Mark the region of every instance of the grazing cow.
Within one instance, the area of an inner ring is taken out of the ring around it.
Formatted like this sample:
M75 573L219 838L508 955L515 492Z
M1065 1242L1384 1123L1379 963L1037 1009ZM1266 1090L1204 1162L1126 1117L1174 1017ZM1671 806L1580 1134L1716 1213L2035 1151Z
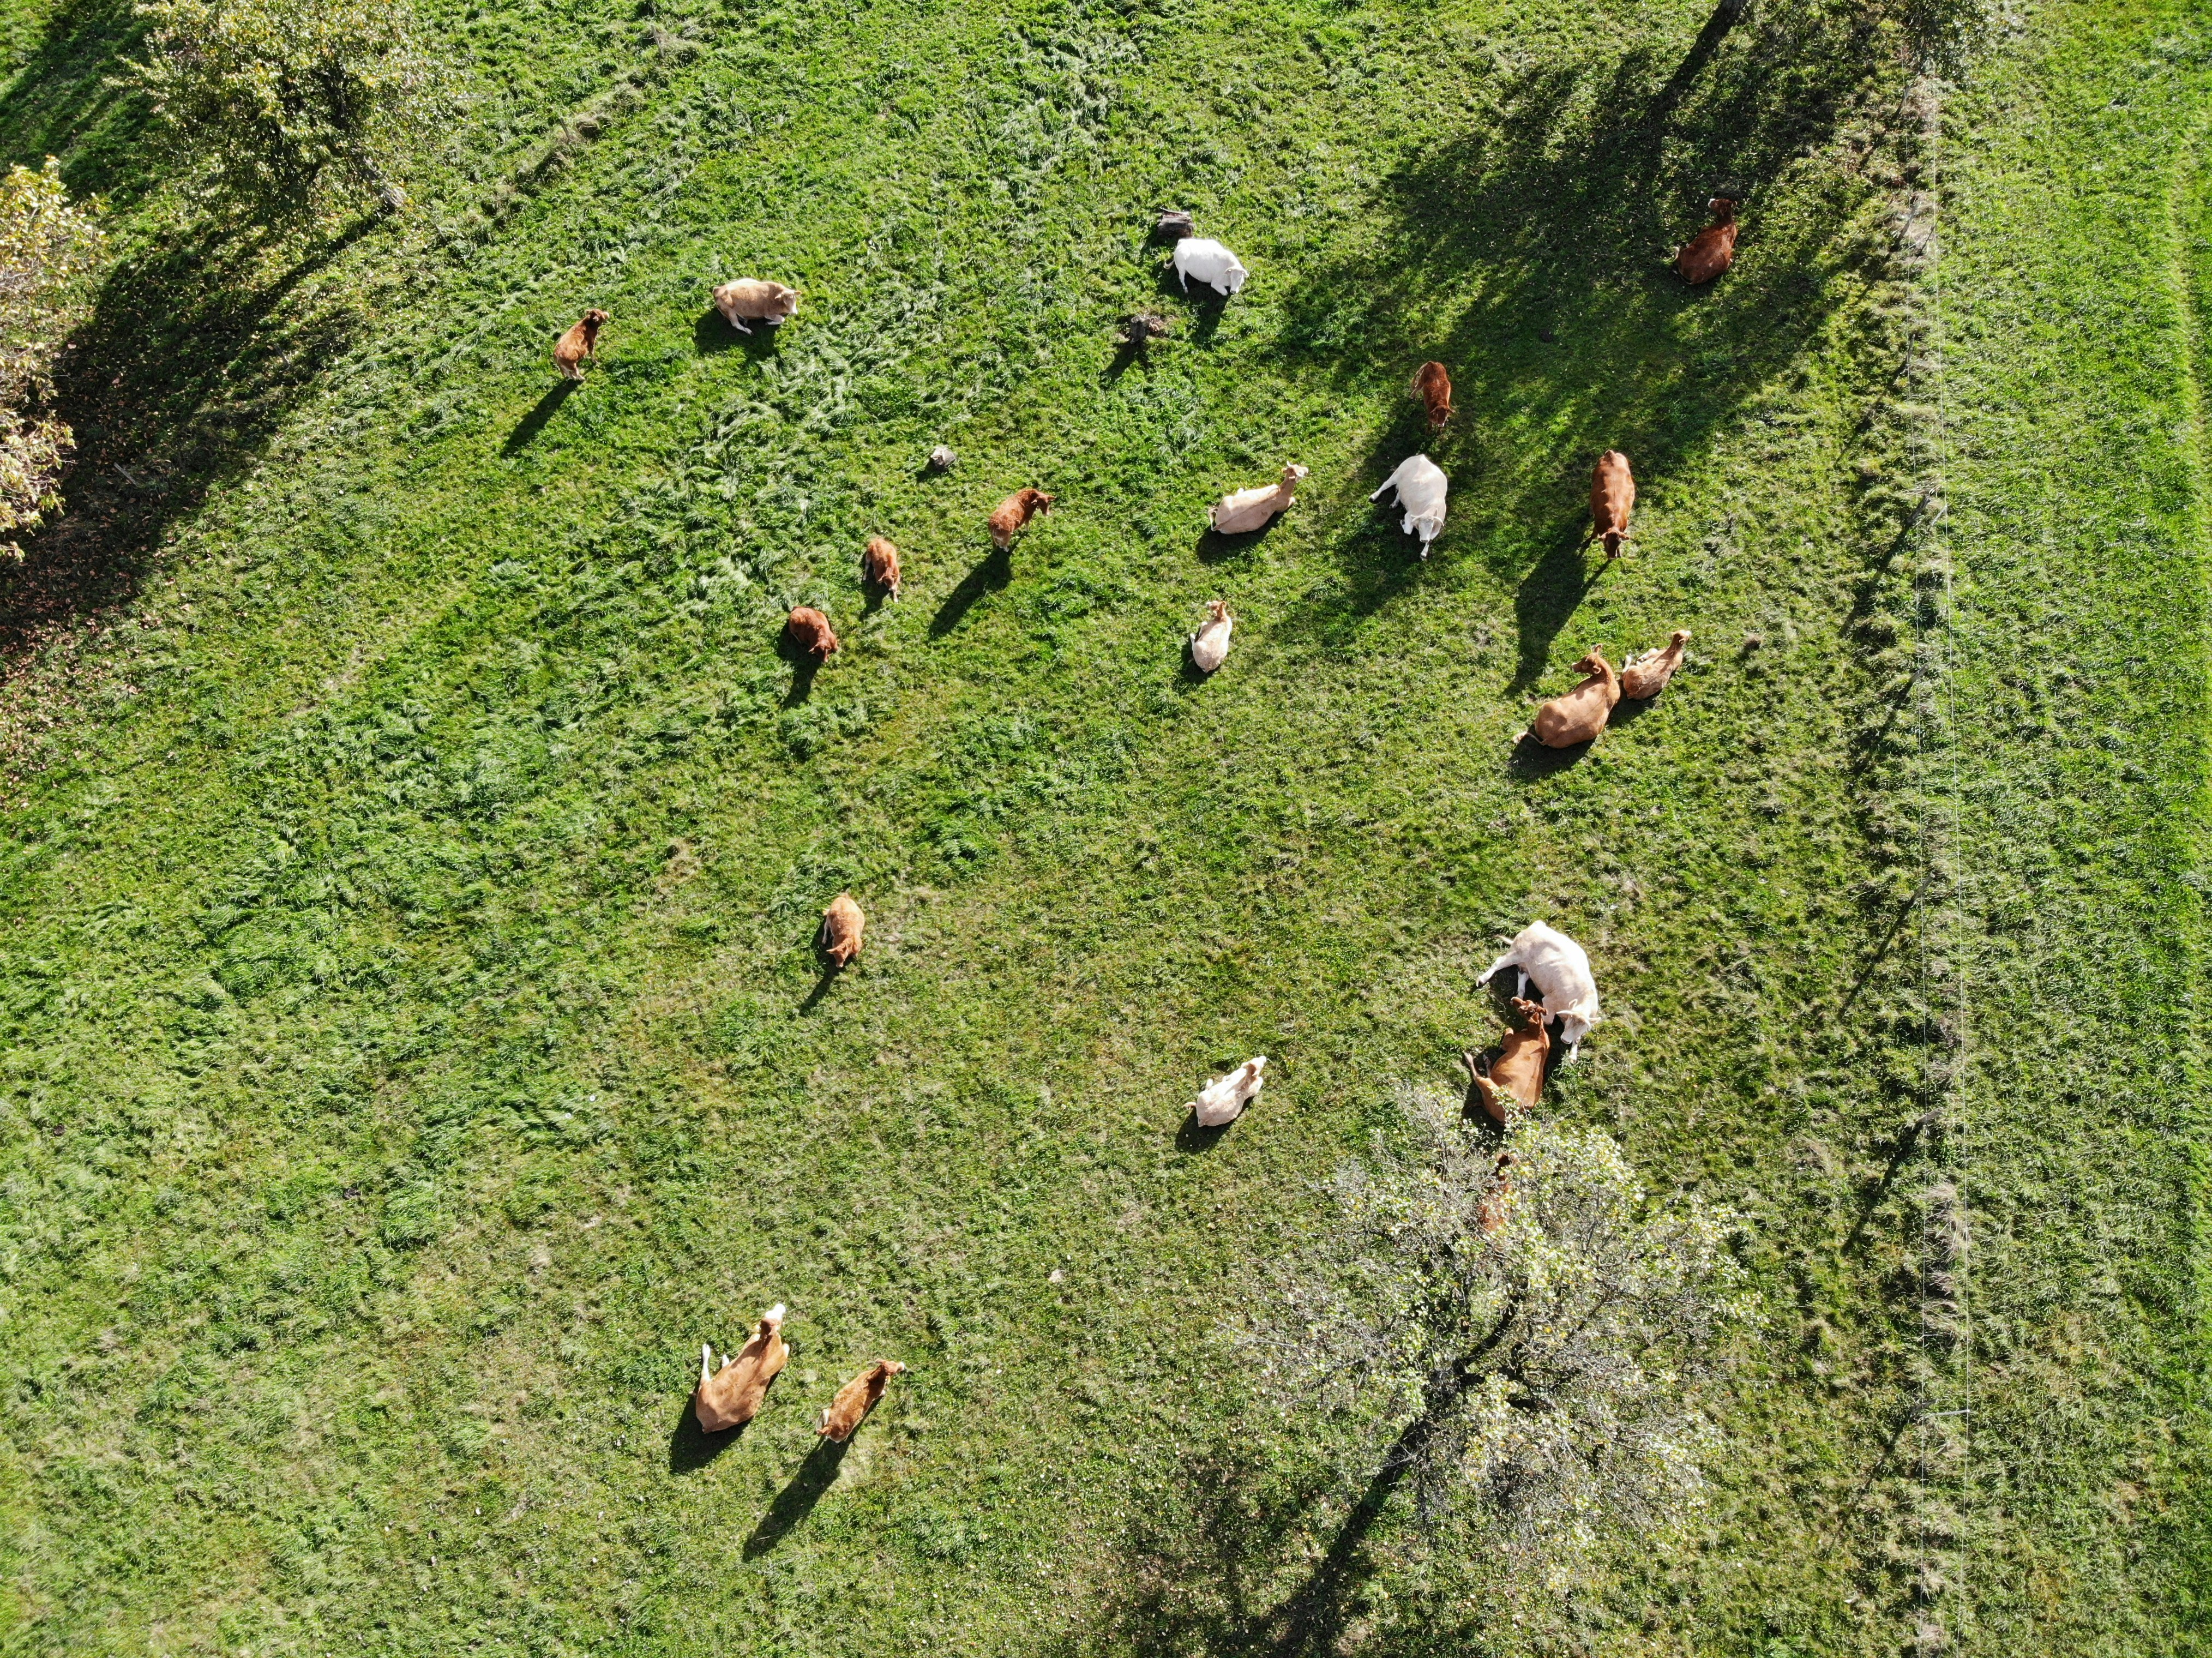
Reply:
M1236 1120L1261 1090L1267 1058L1262 1054L1250 1059L1236 1070L1209 1083L1189 1106L1199 1127L1206 1128L1222 1127Z
M1620 677L1598 650L1594 650L1575 665L1575 671L1588 677L1565 695L1540 703L1531 719L1528 732L1542 745L1558 750L1595 740L1605 729L1611 714L1621 696Z
M1624 698L1643 701L1658 696L1685 659L1685 647L1692 635L1686 629L1674 630L1667 648L1647 651L1630 659L1624 665L1620 676L1620 692Z
M902 580L900 556L896 545L884 537L873 536L866 544L861 558L861 571L864 582L889 594L895 598L898 596Z
M1048 513L1057 497L1032 488L1023 488L1003 500L989 518L989 531L992 541L1001 551L1009 549L1015 536L1025 528L1034 516Z
M1739 230L1735 221L1736 202L1728 197L1713 197L1707 205L1714 221L1680 249L1674 264L1679 274L1691 286L1711 282L1728 270L1733 260Z
M1539 1104L1551 1047L1545 1010L1539 1005L1516 996L1511 1005L1523 1023L1506 1034L1497 1060L1488 1060L1472 1050L1464 1055L1474 1091L1487 1114L1499 1126L1504 1126L1509 1114L1504 1098L1510 1097L1523 1108L1533 1109Z
M1297 465L1285 465L1279 483L1231 493L1209 508L1209 519L1213 529L1227 535L1260 529L1293 504L1296 485L1309 475L1309 468Z
M558 374L573 381L583 379L582 365L585 360L593 355L600 327L611 319L608 312L592 307L559 337L553 349L553 360Z
M1234 619L1224 601L1217 598L1209 602L1209 619L1190 637L1189 647L1192 661L1200 672L1211 675L1220 667L1229 649Z
M864 914L848 892L841 892L823 911L820 929L820 938L823 953L834 970L842 970L861 950L866 922Z
M1586 952L1573 939L1541 922L1535 922L1516 935L1507 949L1476 981L1486 986L1497 973L1507 967L1516 968L1522 981L1516 989L1523 991L1531 980L1542 993L1543 1010L1563 1023L1559 1039L1566 1044L1571 1062L1584 1035L1600 1021L1598 998Z
M1423 453L1407 458L1370 496L1370 501L1378 501L1385 491L1395 492L1397 505L1403 509L1403 531L1420 535L1422 558L1427 558L1431 543L1440 531L1445 520L1448 485L1447 475Z
M841 1388L817 1422L817 1435L839 1442L847 1442L882 1398L890 1377L904 1372L907 1367L898 1361L878 1361Z
M1448 370L1441 361L1431 361L1421 365L1413 382L1413 394L1424 404L1430 427L1433 429L1440 428L1449 420L1452 411L1452 386Z
M787 625L787 636L795 650L819 663L840 648L839 641L825 615L815 608L801 605L789 611Z
M694 1412L701 1429L712 1433L749 1423L761 1409L768 1386L787 1363L789 1351L780 1334L787 1309L780 1303L764 1314L756 1332L734 1357L725 1354L720 1370L711 1369L712 1347L702 1345L701 1382L695 1394Z
M1492 1182L1478 1202L1477 1220L1479 1229L1486 1235L1493 1235L1502 1230L1506 1220L1512 1195L1512 1187L1509 1170L1516 1160L1510 1151L1500 1151L1494 1164Z
M771 327L778 326L795 313L799 296L797 289L773 281L757 278L744 278L723 284L714 289L714 303L730 325L742 333L751 334L747 319L758 321Z
M1190 237L1177 241L1171 263L1185 293L1193 277L1226 297L1238 293L1249 274L1235 255L1218 240Z
M1609 449L1602 454L1594 468L1590 495L1592 526L1589 539L1602 539L1607 558L1618 556L1626 537L1636 495L1635 483L1628 459L1622 452Z

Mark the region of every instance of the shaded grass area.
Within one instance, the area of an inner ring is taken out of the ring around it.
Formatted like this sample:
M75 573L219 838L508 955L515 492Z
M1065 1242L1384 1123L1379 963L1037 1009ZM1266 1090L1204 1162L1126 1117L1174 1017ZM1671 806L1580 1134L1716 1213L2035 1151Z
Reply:
M1930 705L1911 198L1929 163L1859 7L1598 19L1545 6L954 13L894 5L653 15L511 3L449 20L483 82L477 135L442 158L418 220L293 259L172 236L157 199L70 364L87 443L74 514L0 598L24 623L8 697L58 702L21 739L0 902L4 1631L21 1649L857 1650L918 1639L951 1651L1419 1652L1648 1645L1758 1654L1893 1650L1927 1613L1940 1488L1926 1456L1925 1190L1951 1150L1923 1093L1944 989L1926 974L1931 902L1968 914L1923 857ZM1253 1258L1291 1247L1323 1211L1314 1185L1388 1123L1385 1078L1448 1074L1500 1023L1471 976L1533 914L1590 944L1610 1018L1555 1084L1554 1108L1617 1131L1656 1186L1694 1185L1739 1206L1771 1321L1717 1406L1735 1437L1714 1509L1683 1557L1613 1559L1566 1601L1504 1602L1473 1540L1420 1562L1370 1445L1339 1425L1274 1417L1214 1339ZM1665 699L1557 768L1511 759L1526 708L1588 647L1656 645L1676 625L1698 636ZM1459 380L1451 523L1426 563L1363 497L1420 435L1406 380L1432 354ZM773 1300L791 1304L795 1358L750 1428L709 1441L681 1411L703 1339L727 1348ZM1189 205L1256 273L1226 307L1164 297L1149 210ZM1639 465L1639 558L1601 573L1574 550L1590 459L1615 441ZM1741 263L1718 290L1686 296L1658 265L1723 183L1753 202ZM0 127L19 146L106 130L88 77L15 81ZM701 313L713 280L774 273L807 295L788 329L741 340ZM1209 544L1202 507L1296 458L1314 477L1267 535ZM1275 1058L1261 1105L1224 1136L1185 1133L1195 1084L1255 1050ZM842 1454L810 1432L830 1388L878 1356L913 1366ZM2066 1490L2084 1559L2134 1544L2093 1456ZM833 979L811 948L821 905L849 887L870 913L867 952ZM1241 618L1228 669L1201 684L1182 670L1182 639L1217 593ZM776 653L786 607L822 604L847 646L811 678ZM549 343L588 303L615 316L583 386L553 385ZM991 550L982 516L1024 483L1061 495L1009 556ZM854 562L878 531L905 550L907 596L866 607ZM1170 310L1176 333L1124 363L1114 326L1139 306ZM34 52L74 64L108 49L58 11ZM2008 1641L2062 1650L2076 1625L2008 1612ZM2124 1369L2170 1327L2153 1316L2105 1350ZM2134 1395L2109 1413L2135 1435L2164 1407ZM166 489L107 501L100 467ZM2166 1630L2147 1586L2129 1628Z

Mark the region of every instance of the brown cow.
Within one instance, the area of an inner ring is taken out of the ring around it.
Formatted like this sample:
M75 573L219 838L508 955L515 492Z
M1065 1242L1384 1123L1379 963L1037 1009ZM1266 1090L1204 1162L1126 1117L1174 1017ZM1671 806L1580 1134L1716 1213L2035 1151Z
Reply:
M819 933L824 954L835 969L842 969L860 952L866 917L848 892L840 894L824 910Z
M1620 679L1622 697L1643 701L1658 696L1685 658L1685 647L1692 636L1688 630L1678 629L1672 634L1669 644L1664 650L1647 651L1630 659L1623 666Z
M787 637L799 652L811 656L818 663L840 648L839 641L825 615L817 610L806 606L797 606L789 612L787 627Z
M1602 454L1593 471L1590 501L1592 527L1589 539L1601 539L1608 559L1619 556L1626 536L1637 493L1629 459L1622 452L1609 449Z
M786 1310L780 1303L764 1314L756 1332L734 1357L726 1354L720 1371L711 1370L712 1346L702 1346L701 1382L695 1395L694 1410L701 1429L712 1433L749 1423L762 1408L768 1386L788 1362L789 1351L780 1334Z
M1605 730L1611 713L1621 697L1620 677L1599 650L1594 650L1575 665L1575 671L1589 677L1565 694L1540 704L1530 722L1529 732L1540 744L1551 748L1564 748L1594 740Z
M885 537L878 536L868 538L860 561L864 582L889 593L894 599L898 596L902 580L900 556L897 548Z
M1422 364L1413 379L1412 388L1413 395L1424 404L1429 424L1432 429L1440 428L1449 420L1452 411L1452 387L1448 370L1441 361L1431 361Z
M1013 537L1022 531L1034 516L1049 512L1056 497L1032 488L1024 488L1006 497L991 514L989 521L990 536L995 546L1003 551L1010 547Z
M1516 997L1510 1005L1522 1019L1522 1026L1507 1033L1497 1060L1488 1060L1472 1050L1464 1055L1475 1093L1486 1114L1500 1127L1506 1125L1508 1112L1502 1096L1509 1096L1524 1108L1534 1109L1540 1102L1550 1051L1547 1014L1540 1004Z
M890 1377L905 1371L907 1367L898 1361L878 1361L841 1388L818 1420L817 1435L839 1442L847 1442L881 1399Z
M553 358L557 372L570 380L581 380L583 361L594 353L599 328L611 319L609 313L600 308L588 309L577 322L562 335L554 347Z
M1738 229L1735 221L1736 202L1728 197L1714 197L1707 204L1714 222L1701 231L1679 251L1674 264L1679 274L1690 285L1701 285L1713 282L1730 267L1735 254Z

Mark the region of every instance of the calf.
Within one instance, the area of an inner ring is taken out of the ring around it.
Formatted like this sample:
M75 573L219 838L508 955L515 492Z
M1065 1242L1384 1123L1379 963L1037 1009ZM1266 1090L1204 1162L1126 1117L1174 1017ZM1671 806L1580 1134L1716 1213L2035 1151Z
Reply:
M1533 1110L1540 1102L1551 1046L1545 1010L1539 1005L1516 996L1511 1005L1522 1021L1521 1027L1509 1031L1494 1061L1470 1050L1464 1057L1475 1095L1487 1114L1501 1127L1506 1125L1509 1112L1504 1099L1508 1096L1523 1108Z
M797 606L788 613L786 635L795 650L820 662L840 648L839 641L825 615L811 606Z
M581 380L583 361L593 355L600 327L611 319L608 312L592 307L558 338L553 350L553 361L558 373L570 380Z
M1392 492L1403 513L1402 527L1406 532L1419 534L1422 558L1427 558L1431 543L1440 532L1445 519L1449 483L1445 473L1424 454L1417 454L1404 460L1370 497L1376 501L1385 491Z
M823 953L834 970L842 970L861 951L866 916L848 891L836 897L823 911L820 930L820 939Z
M1308 467L1288 464L1276 483L1231 493L1208 510L1212 528L1225 535L1258 530L1293 505L1296 486L1310 474Z
M1613 710L1621 698L1620 678L1599 650L1594 650L1575 665L1575 671L1588 677L1565 695L1540 704L1530 721L1529 732L1542 745L1559 750L1593 741L1605 730Z
M1732 264L1737 240L1736 202L1728 197L1713 197L1707 205L1714 221L1679 251L1674 265L1682 279L1692 286L1709 283L1725 272Z
M1222 665L1230 645L1234 619L1223 599L1209 601L1209 619L1191 637L1189 647L1193 664L1202 673L1212 674Z
M1677 629L1672 634L1668 646L1662 650L1646 651L1629 659L1623 666L1620 677L1621 695L1627 699L1643 701L1657 697L1685 659L1685 647L1692 635L1687 630Z
M1056 497L1032 488L1024 488L1005 498L989 518L989 532L994 544L1002 551L1010 548L1014 537L1025 528L1033 517L1050 512Z
M878 1361L841 1388L818 1420L817 1435L838 1442L847 1442L881 1399L890 1377L904 1372L907 1367L898 1361Z
M1507 949L1476 981L1486 986L1497 973L1508 967L1516 968L1523 987L1532 980L1542 993L1542 1006L1547 1013L1563 1022L1559 1039L1567 1044L1570 1061L1575 1057L1581 1039L1601 1018L1597 994L1586 952L1573 939L1541 922L1535 922L1516 936Z
M1628 457L1616 450L1607 450L1594 467L1590 495L1592 527L1589 538L1602 540L1607 558L1618 556L1626 538L1636 494L1635 484Z
M900 556L896 545L884 537L877 536L867 539L862 556L861 571L864 582L896 598L899 593L902 578Z
M1205 1128L1221 1127L1235 1121L1262 1089L1268 1058L1260 1054L1223 1077L1215 1078L1201 1090L1189 1108L1199 1127Z
M1452 386L1448 370L1441 361L1431 361L1422 364L1413 381L1413 394L1424 404L1431 429L1441 428L1449 420L1452 413Z
M711 1369L712 1346L702 1345L701 1380L694 1399L694 1411L701 1429L710 1433L748 1424L761 1410L768 1386L787 1363L789 1351L780 1334L786 1310L780 1303L764 1314L756 1332L734 1357L726 1354L719 1371Z
M795 313L799 296L797 289L767 279L744 278L722 284L714 290L714 302L727 322L738 331L750 335L746 319L756 320L771 327L779 326Z

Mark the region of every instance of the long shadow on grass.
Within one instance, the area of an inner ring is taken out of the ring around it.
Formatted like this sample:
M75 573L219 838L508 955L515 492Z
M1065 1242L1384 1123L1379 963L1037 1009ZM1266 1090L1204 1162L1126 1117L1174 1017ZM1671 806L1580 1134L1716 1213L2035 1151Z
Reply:
M699 1426L692 1397L685 1395L678 1418L671 1432L668 1445L668 1465L672 1474L686 1474L708 1466L739 1438L744 1431L742 1427L710 1434Z
M23 562L0 568L0 663L16 656L78 616L130 598L172 525L193 513L216 482L248 465L322 366L343 349L351 319L344 312L290 304L300 285L370 228L365 221L283 268L253 241L217 233L161 244L113 268L55 367L55 412L73 428L78 446L61 483L66 508L26 546Z
M1871 9L1835 0L1804 5L1764 8L1741 22L1717 13L1692 42L1650 37L1496 70L1484 100L1493 112L1420 144L1388 174L1380 188L1381 235L1304 279L1287 298L1283 351L1309 372L1403 400L1402 415L1368 453L1359 487L1370 490L1408 453L1425 447L1452 478L1449 520L1431 560L1478 558L1516 598L1521 632L1517 687L1540 676L1588 592L1581 535L1590 464L1608 446L1628 452L1644 484L1646 513L1663 506L1667 485L1747 400L1820 338L1837 299L1820 276L1870 188L1818 155L1846 113L1875 94L1881 62ZM1419 582L1424 568L1362 532L1340 546L1345 589L1285 624L1339 644L1377 608ZM1705 222L1705 198L1723 189L1744 198L1742 256L1712 288L1686 289L1665 265L1672 250ZM1405 379L1426 357L1445 361L1455 379L1455 420L1441 435L1415 429Z
M835 1482L848 1444L825 1437L819 1439L802 1465L748 1538L742 1551L744 1559L752 1560L769 1552L810 1515L816 1504Z
M942 604L931 623L929 629L931 638L941 638L958 626L974 605L988 593L1002 590L1011 582L1012 572L1010 550L996 549L977 563Z
M547 391L538 402L514 428L503 445L503 452L511 456L519 452L535 439L578 387L580 382L563 379Z
M37 167L48 155L63 158L63 178L74 194L99 193L125 206L143 195L164 173L164 160L149 141L149 109L144 96L118 83L125 61L135 54L146 30L130 0L77 0L49 8L49 20L38 45L0 94L0 160Z

